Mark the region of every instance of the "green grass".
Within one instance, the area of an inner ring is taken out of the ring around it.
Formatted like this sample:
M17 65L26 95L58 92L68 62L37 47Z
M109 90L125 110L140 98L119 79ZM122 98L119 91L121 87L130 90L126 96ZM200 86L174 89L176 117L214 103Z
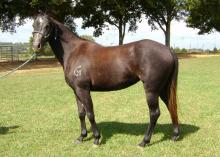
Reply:
M148 109L146 105L143 88L141 82L129 88L117 92L92 93L97 123L102 135L102 143L100 147L94 149L93 144L92 134L90 131L88 137L84 143L80 145L73 144L72 141L78 137L80 132L80 128L75 101L72 90L65 83L62 70L60 69L47 72L33 72L21 74L16 74L5 79L0 80L0 156L14 157L37 156L42 157L46 156L69 157L128 157L149 156L153 157L164 156L191 157L220 156L220 67L220 57L210 57L212 58L189 59L180 60L179 86L178 90L179 96L181 128L181 136L179 142L174 142L170 140L172 131L169 114L164 104L160 102L161 115L159 119L150 145L142 150L135 146L142 140L145 129L149 121ZM88 129L89 124L87 120Z

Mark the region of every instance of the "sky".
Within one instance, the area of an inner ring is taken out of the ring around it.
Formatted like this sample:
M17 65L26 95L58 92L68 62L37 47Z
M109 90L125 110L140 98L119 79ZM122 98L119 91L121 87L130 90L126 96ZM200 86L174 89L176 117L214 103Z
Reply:
M199 49L208 49L212 50L215 47L220 49L220 37L220 33L216 32L209 34L202 35L198 35L198 30L186 27L185 21L176 22L178 21L173 21L171 25L171 46L176 47L190 49L196 48ZM125 35L124 43L128 43L134 41L145 39L149 39L154 40L163 44L164 44L164 33L160 30L151 30L151 27L147 24L146 20L142 20L142 22L138 24L138 30L135 32L126 32L126 37ZM12 33L4 33L0 32L0 42L28 42L33 30L32 25L33 21L27 20L25 25L21 26L16 29L16 33L10 34ZM97 38L95 38L96 42L105 46L116 45L118 44L118 30L114 26L110 26L108 30L104 30L104 34ZM82 29L81 28L82 19L76 19L77 28L76 30L79 35L92 35L94 28Z

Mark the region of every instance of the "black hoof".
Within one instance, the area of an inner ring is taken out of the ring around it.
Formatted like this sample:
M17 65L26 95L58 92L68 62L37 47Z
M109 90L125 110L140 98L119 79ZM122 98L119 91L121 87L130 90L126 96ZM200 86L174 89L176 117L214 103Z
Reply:
M139 147L144 148L146 144L143 140L142 142L138 144Z
M75 144L77 144L77 145L82 143L82 141L81 141L77 139L76 141L75 139Z
M81 141L77 139L77 141L76 139L74 143L77 144L81 144L83 142Z
M174 135L172 138L173 141L177 141L179 139L179 135Z
M93 143L93 144L97 146L100 145L99 139L95 139Z
M178 127L174 128L172 139L173 141L177 141L179 139L180 131Z
M80 137L76 139L74 143L77 144L81 144L83 142L83 138L85 137L80 136Z

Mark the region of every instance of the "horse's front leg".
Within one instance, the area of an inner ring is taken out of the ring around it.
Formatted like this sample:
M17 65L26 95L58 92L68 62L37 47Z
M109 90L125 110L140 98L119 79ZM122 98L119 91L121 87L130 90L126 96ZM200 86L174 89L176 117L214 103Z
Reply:
M83 105L77 97L76 95L76 99L78 110L78 115L80 120L81 128L81 135L77 138L76 143L77 144L78 144L82 143L84 138L87 137L87 132L85 120L86 113L84 105Z
M99 140L101 136L100 137L100 133L97 127L96 120L95 122L95 117L93 107L92 98L91 100L90 90L86 89L79 88L75 88L75 93L80 102L82 103L83 107L85 107L86 113L89 120L91 124L91 128L95 139L94 142L95 145L98 145L99 144Z

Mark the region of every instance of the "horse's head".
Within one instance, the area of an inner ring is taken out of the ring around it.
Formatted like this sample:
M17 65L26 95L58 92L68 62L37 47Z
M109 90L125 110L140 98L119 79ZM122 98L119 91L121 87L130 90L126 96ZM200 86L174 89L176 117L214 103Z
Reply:
M33 43L32 47L34 51L40 51L46 42L47 42L50 35L52 31L53 27L52 23L51 23L48 15L43 13L41 13L37 15L34 21L33 26L34 29L33 34Z

